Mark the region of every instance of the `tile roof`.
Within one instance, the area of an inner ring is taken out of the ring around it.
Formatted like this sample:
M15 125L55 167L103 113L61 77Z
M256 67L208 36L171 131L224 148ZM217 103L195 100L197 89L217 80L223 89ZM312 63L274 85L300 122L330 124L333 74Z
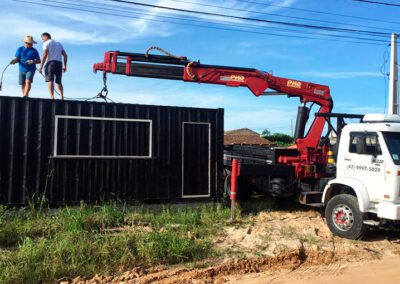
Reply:
M256 132L246 128L242 128L242 129L233 130L229 131L226 131L224 135L224 145L262 145L269 146L273 144L272 142L264 138L263 138L259 136L261 135Z

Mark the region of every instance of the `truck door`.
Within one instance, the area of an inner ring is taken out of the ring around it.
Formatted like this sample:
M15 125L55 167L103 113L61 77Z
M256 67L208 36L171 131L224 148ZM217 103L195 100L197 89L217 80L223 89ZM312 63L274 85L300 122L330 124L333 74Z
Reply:
M350 142L349 149L344 158L344 177L354 178L362 182L367 187L369 195L371 201L378 201L381 199L385 180L385 160L384 160L379 142L379 135L375 132L350 132Z

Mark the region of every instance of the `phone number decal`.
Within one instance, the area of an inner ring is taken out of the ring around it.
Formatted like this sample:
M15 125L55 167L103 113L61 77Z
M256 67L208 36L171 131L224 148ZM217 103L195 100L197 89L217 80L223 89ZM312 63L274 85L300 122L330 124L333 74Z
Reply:
M348 166L347 164L347 169L350 170L354 170L370 172L379 172L382 170L378 167L366 166L361 165L357 165L349 164Z

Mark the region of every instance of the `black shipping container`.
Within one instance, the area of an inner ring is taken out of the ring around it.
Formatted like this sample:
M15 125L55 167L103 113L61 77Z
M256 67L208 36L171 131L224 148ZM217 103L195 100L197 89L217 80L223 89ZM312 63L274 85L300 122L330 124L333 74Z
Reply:
M13 97L0 97L0 203L18 205L26 204L29 198L45 195L50 204L69 204L81 201L94 202L111 197L127 200L165 200L189 198L216 198L221 194L223 186L223 109L208 109L76 101L54 101L46 99L29 99Z

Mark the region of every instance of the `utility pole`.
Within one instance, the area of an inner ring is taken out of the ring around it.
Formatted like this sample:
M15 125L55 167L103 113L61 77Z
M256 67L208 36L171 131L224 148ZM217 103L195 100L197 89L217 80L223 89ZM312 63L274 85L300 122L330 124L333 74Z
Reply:
M392 34L391 45L391 53L390 68L389 91L388 110L388 114L399 114L399 104L398 99L399 101L398 86L398 71L397 48L397 39L398 35L394 33Z

